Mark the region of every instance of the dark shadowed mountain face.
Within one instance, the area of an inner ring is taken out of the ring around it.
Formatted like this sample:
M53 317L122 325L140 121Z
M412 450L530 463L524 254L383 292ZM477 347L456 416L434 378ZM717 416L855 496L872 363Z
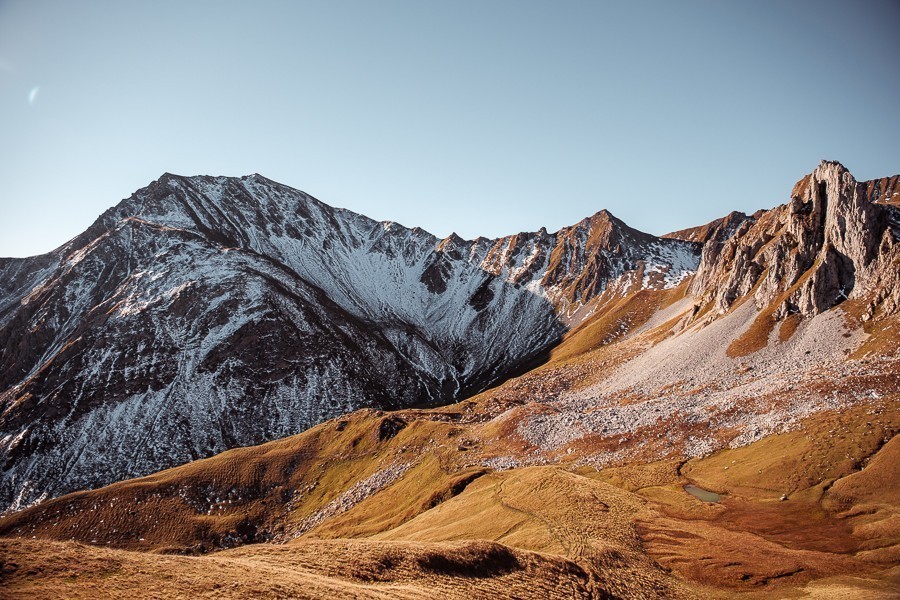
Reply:
M103 214L86 232L51 254L25 259L0 259L0 452L3 457L0 506L14 508L76 489L91 488L234 448L294 434L323 420L365 406L388 409L454 400L491 385L539 358L565 331L609 299L637 289L671 287L686 279L699 265L701 244L640 234L604 211L556 234L541 231L492 240L438 239L423 231L329 207L303 193L255 175L242 178L165 176Z

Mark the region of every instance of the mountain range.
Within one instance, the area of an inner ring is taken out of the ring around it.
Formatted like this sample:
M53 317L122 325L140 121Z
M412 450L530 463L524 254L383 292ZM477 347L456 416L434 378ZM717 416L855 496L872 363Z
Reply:
M182 177L167 174L102 215L86 232L49 255L0 262L0 345L4 350L0 376L0 451L5 456L0 496L5 507L20 508L40 499L136 476L213 454L294 434L320 422L361 407L395 408L451 402L487 388L533 363L607 297L633 290L673 287L698 268L699 244L641 234L604 211L551 235L544 230L492 240L438 239L426 232L332 208L303 193L256 175L242 178Z
M403 595L400 590L443 589L448 597L544 588L547 596L694 597L758 590L865 590L874 598L896 583L900 542L900 480L894 467L900 383L900 176L859 182L838 162L825 161L796 184L784 204L749 215L733 212L708 224L658 237L636 231L605 210L552 234L544 230L493 239L438 238L420 229L368 219L257 175L239 178L163 176L105 213L84 233L46 256L0 260L0 449L2 459L0 536L58 540L50 551L24 540L5 549L37 564L68 559L75 543L118 548L90 555L99 565L115 560L135 578L146 558L114 552L136 551L207 555L224 574L246 561L269 570L284 592ZM199 564L171 559L166 568L188 576ZM241 580L229 596L272 588ZM846 583L847 572L867 579Z

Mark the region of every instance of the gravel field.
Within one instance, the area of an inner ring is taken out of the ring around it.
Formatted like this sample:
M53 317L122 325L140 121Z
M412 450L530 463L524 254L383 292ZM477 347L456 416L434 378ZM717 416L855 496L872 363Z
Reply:
M884 374L898 372L897 357L850 361L845 358L867 338L865 332L847 328L842 309L833 310L804 321L791 339L783 343L778 342L777 328L772 332L768 347L746 357L730 358L726 353L727 346L750 326L757 313L749 302L731 314L704 327L695 326L665 340L616 369L602 381L587 388L561 394L558 399L525 408L533 413L523 418L519 412L517 432L525 440L550 454L589 437L616 441L618 448L605 448L581 461L599 465L620 462L648 449L629 442L637 436L661 455L703 456L727 446L744 446L771 434L789 430L807 416L896 393L896 387L885 381ZM842 385L852 375L856 383L852 386ZM497 418L511 418L516 409ZM660 317L661 323L678 312Z

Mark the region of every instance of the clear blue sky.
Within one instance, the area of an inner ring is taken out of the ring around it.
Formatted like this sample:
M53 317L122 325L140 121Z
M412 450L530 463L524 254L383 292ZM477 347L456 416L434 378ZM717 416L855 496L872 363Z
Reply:
M0 1L0 256L22 256L49 251L85 229L102 211L164 173L242 175L255 172L306 191L328 203L444 235L493 236L546 227L552 231L605 208L639 229L659 234L711 220L734 209L749 211L786 201L791 185L824 158L840 160L862 179L900 172L900 2L695 2L341 1L302 2Z

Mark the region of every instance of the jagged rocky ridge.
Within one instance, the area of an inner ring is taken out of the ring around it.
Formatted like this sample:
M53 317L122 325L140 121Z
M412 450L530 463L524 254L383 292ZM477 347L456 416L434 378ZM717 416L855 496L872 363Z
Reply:
M733 213L717 227L704 247L700 266L689 291L699 299L699 304L712 303L714 315L724 313L738 300L749 295L760 310L768 309L776 320L795 314L814 316L848 299L865 299L868 303L865 319L871 319L877 309L891 315L900 308L900 252L896 244L900 236L900 219L896 208L885 201L897 177L859 183L841 163L825 161L795 185L789 203L748 217Z
M3 457L0 505L14 509L47 497L147 473L240 446L280 438L361 406L390 408L454 400L484 388L538 359L562 334L606 300L638 289L672 287L692 274L699 262L701 244L639 233L604 211L551 235L544 230L492 240L438 239L426 232L332 208L303 193L263 178L181 177L167 174L102 215L90 229L52 253L25 259L0 259L0 451Z

